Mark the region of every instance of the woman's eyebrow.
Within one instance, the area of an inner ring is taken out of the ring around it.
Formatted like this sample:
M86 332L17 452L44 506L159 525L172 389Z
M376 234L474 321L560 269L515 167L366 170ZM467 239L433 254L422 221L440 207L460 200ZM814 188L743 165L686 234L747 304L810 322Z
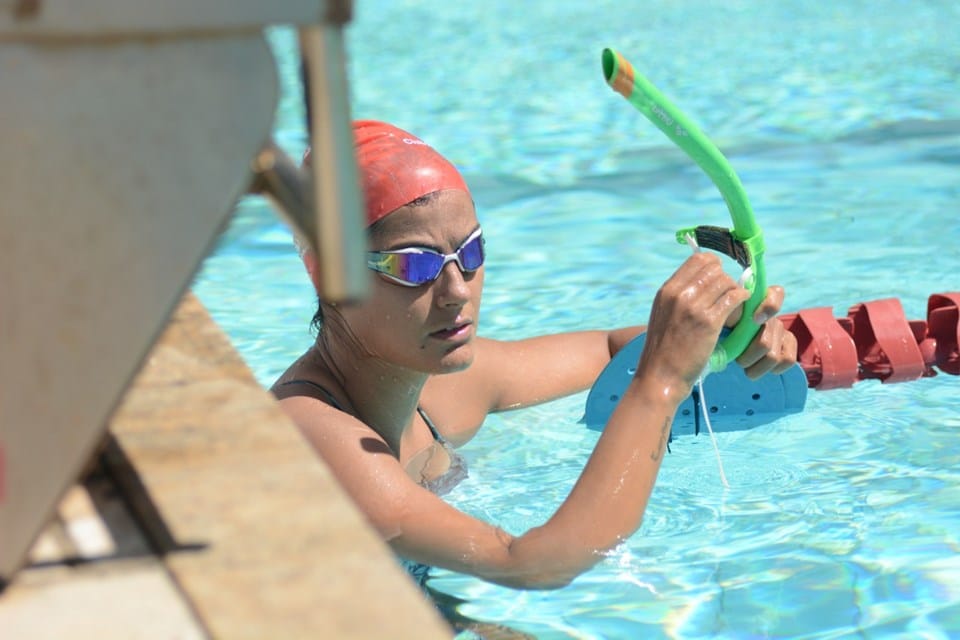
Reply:
M395 251L407 249L421 249L430 250L441 254L445 252L435 245L428 243L430 242L406 241L400 241L390 244L385 248L375 250L381 252Z
M385 248L375 250L375 252L394 251L406 249L427 249L445 255L447 251L429 242L407 241L398 241L400 242L390 244ZM476 233L478 229L482 229L479 223L468 233L464 235L462 239L454 247L454 251L462 247L465 241L472 235Z

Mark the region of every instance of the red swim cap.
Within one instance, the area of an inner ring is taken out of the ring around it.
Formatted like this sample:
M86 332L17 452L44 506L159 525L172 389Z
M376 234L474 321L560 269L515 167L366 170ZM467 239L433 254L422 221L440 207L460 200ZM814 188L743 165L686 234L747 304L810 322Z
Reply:
M469 193L468 187L457 169L434 149L412 134L386 123L369 120L362 120L353 122L356 156L365 203L367 227L371 225L395 210L421 197L433 192L448 189L456 189ZM304 163L309 163L310 155L309 149L304 158Z

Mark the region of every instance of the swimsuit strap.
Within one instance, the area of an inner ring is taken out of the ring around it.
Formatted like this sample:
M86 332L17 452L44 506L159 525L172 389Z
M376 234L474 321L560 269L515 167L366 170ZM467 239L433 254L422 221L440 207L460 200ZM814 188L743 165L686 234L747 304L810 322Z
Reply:
M436 428L434 424L423 409L418 405L417 411L428 427L436 442L444 443L445 441Z
M279 384L279 386L285 386L295 384L305 384L313 387L323 394L329 404L340 411L344 410L331 392L321 385L310 380L304 379L295 379L288 381Z
M429 429L434 439L446 449L450 458L450 467L446 473L432 481L423 482L421 486L439 496L449 492L467 476L466 463L462 456L453 449L440 434L432 421L424 410L418 405L417 411ZM431 566L404 559L398 556L402 566L422 589L428 580ZM304 384L314 388L323 394L329 404L340 411L344 410L330 391L318 383L305 379L295 379L278 384L284 386L296 384Z
M315 388L323 394L330 405L339 410L343 411L342 407L330 391L321 385L313 381L306 379L296 379L284 382L278 386L285 386L295 384L305 384ZM419 405L417 411L429 429L435 441L442 443L445 441L436 428L433 422Z

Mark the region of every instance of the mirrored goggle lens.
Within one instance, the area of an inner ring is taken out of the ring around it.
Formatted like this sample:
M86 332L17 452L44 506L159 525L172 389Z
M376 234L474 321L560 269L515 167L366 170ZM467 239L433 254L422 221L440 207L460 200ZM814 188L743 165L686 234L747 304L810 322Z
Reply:
M426 250L372 253L368 262L371 268L405 284L420 285L436 279L447 261L456 260L462 271L471 272L482 266L484 260L483 241L482 235L478 233L476 237L472 238L455 253L447 256Z
M482 236L478 235L463 246L458 252L458 256L462 269L469 271L474 271L484 264L484 245Z
M442 266L443 258L437 254L429 253L409 253L405 254L393 254L388 256L387 269L380 271L388 275L411 284L422 284L434 280L440 273Z

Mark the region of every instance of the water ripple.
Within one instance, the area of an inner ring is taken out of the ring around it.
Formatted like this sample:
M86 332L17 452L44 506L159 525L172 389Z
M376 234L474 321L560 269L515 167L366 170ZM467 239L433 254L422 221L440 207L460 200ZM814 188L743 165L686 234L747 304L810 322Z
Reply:
M360 2L348 36L353 115L394 121L431 141L461 167L472 187L489 244L481 333L497 338L644 323L658 287L689 253L672 239L676 228L693 224L729 224L727 209L710 181L601 80L599 49L615 46L701 125L727 154L743 182L766 235L768 279L786 287L786 311L829 305L840 316L856 302L896 296L910 319L923 319L929 293L957 290L960 189L957 185L960 107L956 39L960 2L851 1L826 5L801 1L650 0L637 18L621 2L550 3L548 12L505 0L458 5L430 0ZM441 570L433 584L468 601L462 611L549 638L960 637L960 446L960 401L956 377L946 375L904 384L859 383L853 389L810 393L805 412L747 432L718 434L719 451L731 487L724 489L707 436L674 440L640 531L591 571L556 593L515 592ZM314 294L282 225L262 201L248 197L197 278L195 289L265 385L309 343ZM579 425L585 394L540 407L491 417L481 435L465 449L472 476L449 498L464 510L518 533L545 522L568 494L599 435ZM271 31L285 88L275 134L283 148L297 155L306 141L291 31Z

